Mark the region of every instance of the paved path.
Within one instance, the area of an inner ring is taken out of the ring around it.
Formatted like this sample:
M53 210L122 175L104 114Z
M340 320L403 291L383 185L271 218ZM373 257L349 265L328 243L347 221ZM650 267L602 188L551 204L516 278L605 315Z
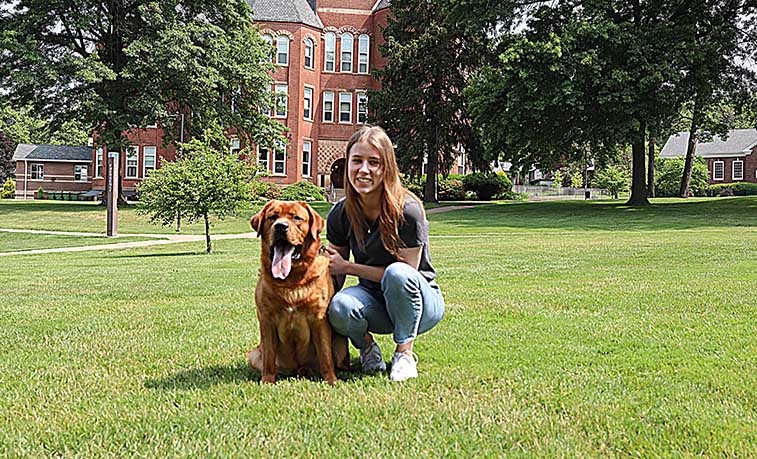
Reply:
M467 209L477 207L479 207L484 204L478 204L474 205L468 205L450 206L446 206L434 208L426 210L426 214L432 214L450 211L463 209Z

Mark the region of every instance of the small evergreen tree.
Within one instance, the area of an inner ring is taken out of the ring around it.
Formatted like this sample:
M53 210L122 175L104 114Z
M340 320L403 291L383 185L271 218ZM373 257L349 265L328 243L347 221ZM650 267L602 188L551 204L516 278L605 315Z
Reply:
M613 166L609 166L598 172L596 179L597 186L607 189L612 195L614 199L618 199L619 192L629 190L629 179L626 173L620 168Z

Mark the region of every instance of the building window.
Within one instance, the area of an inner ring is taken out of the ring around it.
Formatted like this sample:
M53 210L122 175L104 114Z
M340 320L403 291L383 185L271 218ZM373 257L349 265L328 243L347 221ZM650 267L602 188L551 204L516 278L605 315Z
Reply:
M334 122L334 92L323 92L323 122Z
M267 46L264 50L265 52L262 62L273 62L273 40L272 36L268 34L262 35L262 39L266 42Z
M241 143L239 138L234 137L230 139L230 153L236 155L238 155L241 149Z
M732 180L743 180L743 161L741 160L734 160L732 163Z
M74 168L74 180L77 182L86 182L87 180L88 170L88 166L86 165L75 165Z
M335 71L335 58L336 36L333 32L329 32L325 34L325 41L324 64L324 71L329 72Z
M287 118L288 92L288 85L276 85L275 88L276 98L276 102L275 117L280 118Z
M144 146L143 149L143 173L144 177L149 176L150 172L156 168L157 147L153 146Z
M353 43L353 35L350 33L344 33L341 37L341 54L340 59L342 72L352 72L352 65Z
M288 65L289 47L289 38L286 36L279 36L277 39L277 56L276 63L279 65Z
M305 120L312 120L312 109L313 89L309 87L304 87L304 109L303 116Z
M357 122L361 124L366 123L368 118L367 95L366 93L357 93L357 100L358 108L357 112L358 118Z
M285 175L286 150L286 146L282 141L277 141L274 148L273 169L273 174Z
M137 147L133 146L127 147L126 158L126 178L138 178L138 154Z
M352 93L340 93L339 96L339 123L352 123Z
M309 38L305 39L304 56L304 67L308 69L313 69L313 64L314 44L312 39Z
M724 180L724 162L722 161L714 161L713 164L713 180L720 181Z
M269 171L269 148L262 146L258 146L258 165L266 171Z
M31 164L31 180L40 180L40 181L44 180L44 165L42 164Z
M304 141L303 144L302 172L302 177L310 177L311 175L310 171L311 163L311 155L312 145L310 141Z
M359 36L358 47L358 73L367 74L369 70L369 36L364 34Z
M103 177L102 173L104 156L103 148L99 147L96 151L95 169L94 176L96 178L101 178Z

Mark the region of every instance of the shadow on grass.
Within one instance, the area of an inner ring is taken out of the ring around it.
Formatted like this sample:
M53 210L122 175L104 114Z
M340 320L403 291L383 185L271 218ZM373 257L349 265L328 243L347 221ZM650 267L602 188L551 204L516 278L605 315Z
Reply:
M204 251L185 252L163 253L153 253L139 254L117 255L111 256L107 258L117 258L129 259L152 258L174 257L189 256L195 256L206 255L206 252ZM222 252L216 252L219 253L224 253Z
M260 383L261 375L259 371L251 369L246 360L232 365L226 366L218 365L181 371L163 378L146 380L144 386L149 389L170 390L181 390L204 389L223 384L236 384L248 382ZM381 374L365 374L356 370L337 371L338 380L348 382L362 379L366 377L381 377ZM315 381L321 381L319 376L304 377L295 375L284 375L278 374L276 380L298 379L302 378ZM357 368L353 363L353 368Z

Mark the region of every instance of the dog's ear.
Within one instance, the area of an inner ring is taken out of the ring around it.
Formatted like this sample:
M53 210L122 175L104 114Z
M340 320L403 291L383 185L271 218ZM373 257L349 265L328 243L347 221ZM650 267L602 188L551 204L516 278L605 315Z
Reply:
M307 210L309 215L310 227L310 234L314 240L318 240L320 232L324 229L325 225L325 220L310 206L304 202L300 202Z
M264 224L266 211L273 205L274 205L275 201L271 200L256 214L251 218L250 223L251 227L257 232L257 237L262 236L264 229L265 225Z

